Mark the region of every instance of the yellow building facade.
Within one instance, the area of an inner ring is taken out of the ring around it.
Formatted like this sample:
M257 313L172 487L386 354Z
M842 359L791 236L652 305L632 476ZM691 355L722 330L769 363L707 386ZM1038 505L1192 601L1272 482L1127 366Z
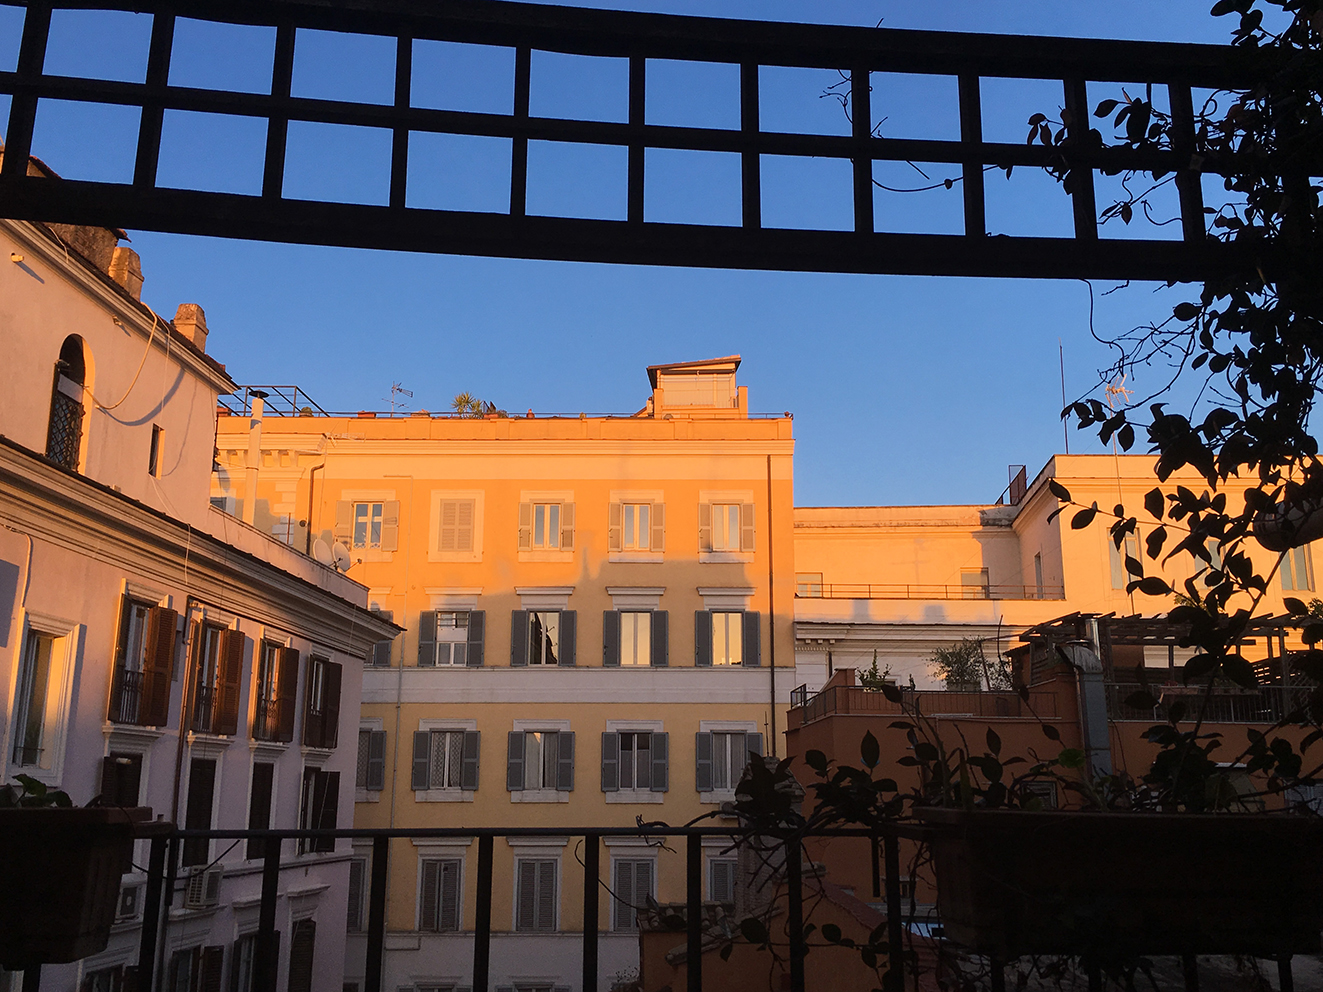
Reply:
M343 557L348 575L369 587L372 603L407 630L392 643L379 644L364 677L356 826L629 826L638 819L683 824L728 802L750 751L776 753L794 677L793 442L789 416L751 417L734 358L649 368L651 392L639 413L620 417L396 416L279 416L278 396L269 397L264 417L220 416L212 501L299 548ZM578 972L583 876L575 839L497 842L493 904L495 985L569 986ZM387 986L463 985L468 977L476 879L475 842L392 842L388 914ZM602 853L602 881L627 899L601 898L603 976L628 972L638 961L630 902L683 900L683 858L652 847L608 841ZM732 865L715 846L707 870L708 897L724 899ZM346 981L362 974L361 940L351 937Z

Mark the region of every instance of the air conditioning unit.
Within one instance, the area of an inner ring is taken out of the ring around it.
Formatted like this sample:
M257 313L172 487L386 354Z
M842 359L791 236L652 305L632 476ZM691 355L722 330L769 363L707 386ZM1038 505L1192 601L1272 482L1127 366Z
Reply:
M223 876L223 868L218 866L196 870L187 878L184 902L185 909L200 909L216 906L219 902L221 881Z
M116 922L135 920L139 914L140 898L142 894L142 885L122 887L116 913Z

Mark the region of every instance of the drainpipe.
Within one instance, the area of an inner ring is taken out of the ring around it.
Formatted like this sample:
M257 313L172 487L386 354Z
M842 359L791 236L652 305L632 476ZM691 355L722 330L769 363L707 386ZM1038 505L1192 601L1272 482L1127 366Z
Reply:
M1086 771L1090 778L1112 774L1112 765L1103 666L1096 648L1097 629L1093 626L1095 641L1077 640L1057 645L1056 649L1061 658L1076 671L1078 707L1082 742L1086 760Z
M260 446L264 400L268 394L260 390L254 390L249 393L251 400L251 406L246 471L245 495L242 520L249 525L254 525L257 497L257 488L260 460Z
M325 458L322 463L311 467L309 471L309 485L308 508L306 530L306 541L305 554L311 558L314 527L314 502L315 480L314 476L317 471L325 469Z

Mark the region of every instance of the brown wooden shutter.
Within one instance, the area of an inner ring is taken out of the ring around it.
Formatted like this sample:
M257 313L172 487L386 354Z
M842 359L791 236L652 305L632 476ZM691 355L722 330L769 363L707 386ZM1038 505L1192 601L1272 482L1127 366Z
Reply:
M148 610L147 641L142 679L142 694L139 710L139 725L164 727L168 723L169 701L175 652L178 613L173 609L158 606Z
M336 748L338 741L341 690L343 669L341 663L325 662L323 702L322 748Z
M312 992L312 979L315 957L315 921L305 918L294 923L292 934L287 992Z
M279 652L277 684L278 720L277 741L288 743L293 740L296 710L299 653L297 649L290 647L282 647Z
M222 632L220 648L220 673L216 718L213 722L213 732L220 735L232 736L236 734L238 725L240 693L244 658L248 638L239 630L226 630Z
M338 816L338 796L340 775L338 771L318 771L318 779L321 786L319 803L314 812L314 819L311 826L317 829L333 830L337 828ZM317 838L312 842L311 849L318 852L331 853L335 851L335 838Z
M221 992L224 955L224 946L209 946L202 949L201 956L200 978L198 984L198 992Z

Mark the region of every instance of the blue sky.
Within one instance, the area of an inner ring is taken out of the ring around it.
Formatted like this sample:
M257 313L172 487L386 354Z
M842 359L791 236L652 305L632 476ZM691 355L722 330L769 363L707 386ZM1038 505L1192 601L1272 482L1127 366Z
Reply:
M446 410L454 394L466 390L511 411L632 412L646 399L648 364L739 353L753 410L795 413L797 503L807 504L990 502L1006 486L1006 465L1027 462L1031 475L1063 444L1058 339L1064 350L1069 397L1092 387L1107 352L1089 336L1090 288L1082 282L743 272L417 255L268 244L129 232L143 260L145 301L168 317L182 301L202 304L212 331L208 347L240 383L297 383L327 410L383 409L393 380L414 391L411 409ZM1212 0L927 0L923 3L843 0L604 0L587 6L695 14L945 30L1222 42L1232 24L1206 14ZM260 186L264 125L242 119L167 114L161 164L161 183L252 193ZM291 129L286 195L383 202L389 160L389 140L368 130L296 123ZM502 210L508 198L508 145L499 140L428 135L411 144L411 205ZM131 177L137 114L121 108L53 103L40 107L33 151L69 177L121 181ZM530 150L529 212L614 218L624 213L623 149L534 143ZM651 153L647 162L647 219L738 224L738 163L719 153ZM141 14L56 11L47 71L135 81L144 73L150 19ZM296 95L390 101L394 43L311 31L297 39L294 87ZM421 43L415 51L414 100L424 106L508 112L512 85L508 51ZM260 92L269 84L272 37L269 32L183 21L176 38L171 82ZM837 161L769 157L763 162L764 223L773 226L849 225L849 165ZM534 53L532 113L610 121L624 118L624 62ZM648 120L725 128L737 117L737 78L728 66L650 63ZM877 73L872 100L884 133L902 137L955 137L955 82ZM994 233L1067 233L1068 201L1046 176L1024 170L988 176L988 222ZM838 133L848 126L839 105L820 96L835 81L829 72L765 69L761 85L763 125ZM994 140L1023 141L1030 112L1057 110L1061 96L1053 84L1000 80L984 89L985 134ZM960 232L959 186L921 194L878 194L879 229ZM1102 282L1093 286L1096 330L1113 333L1164 315L1189 292L1136 285L1107 296ZM944 178L941 166L878 166L877 181L907 189ZM13 68L23 11L0 5L0 70ZM1071 451L1101 450L1089 437L1072 432ZM1163 371L1155 369L1137 388L1156 387ZM0 95L0 126L7 118L8 98Z

